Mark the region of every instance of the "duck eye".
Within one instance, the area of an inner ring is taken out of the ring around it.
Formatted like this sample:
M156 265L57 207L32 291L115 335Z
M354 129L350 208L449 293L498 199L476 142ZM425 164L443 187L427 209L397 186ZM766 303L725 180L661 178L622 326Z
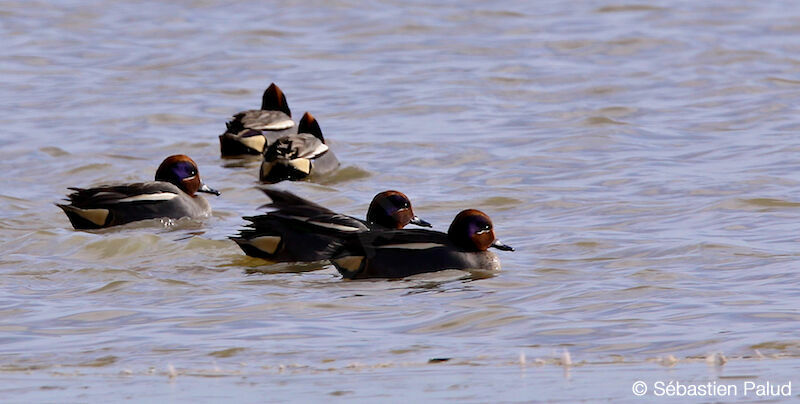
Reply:
M491 225L487 224L482 226L479 229L475 234L484 234L491 231L492 229Z

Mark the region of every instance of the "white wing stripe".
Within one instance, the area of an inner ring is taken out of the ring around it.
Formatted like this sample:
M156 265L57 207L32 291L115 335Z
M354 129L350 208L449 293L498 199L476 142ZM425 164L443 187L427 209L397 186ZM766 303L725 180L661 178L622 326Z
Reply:
M291 120L283 120L281 121L273 122L263 125L253 125L252 129L269 130L282 130L290 128L294 126L294 122Z
M121 203L129 202L146 201L163 201L170 200L175 198L179 195L174 193L168 192L160 192L162 193L142 194L128 197L117 200L116 202Z
M334 229L349 232L355 232L361 230L355 227L335 224L316 221L308 221L308 223L316 225L322 227Z
M319 142L316 148L315 149L300 156L298 157L307 158L312 158L317 156L323 153L329 149L329 148L326 144Z

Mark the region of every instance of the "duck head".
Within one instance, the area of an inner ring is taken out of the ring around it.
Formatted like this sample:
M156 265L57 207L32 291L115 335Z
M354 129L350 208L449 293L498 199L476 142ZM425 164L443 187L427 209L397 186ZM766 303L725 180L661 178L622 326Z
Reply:
M155 181L162 181L172 183L189 195L193 197L196 192L203 192L221 195L218 191L213 189L202 183L196 163L192 159L185 155L173 155L168 157L161 163L156 172Z
M421 219L414 214L410 201L407 196L400 192L392 190L388 190L380 193L374 197L369 206L366 218L367 222L377 224L387 228L396 229L401 229L409 224L414 224L423 227L432 227L431 224Z
M324 143L325 143L321 130L317 121L313 115L308 112L305 112L298 124L297 133L306 133L311 134L317 138Z
M505 244L496 239L491 220L485 213L474 209L467 209L459 213L454 219L448 231L448 236L456 245L469 251L484 251L491 247L506 251L515 251L512 247Z
M269 87L264 91L262 98L262 103L261 110L269 110L280 111L291 117L291 112L289 108L284 94L278 86L273 83L271 83Z

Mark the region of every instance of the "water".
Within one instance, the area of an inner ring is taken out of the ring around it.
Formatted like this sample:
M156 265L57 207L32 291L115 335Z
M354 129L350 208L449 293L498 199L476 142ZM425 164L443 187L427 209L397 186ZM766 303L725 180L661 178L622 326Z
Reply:
M0 161L0 395L7 401L97 401L108 398L286 400L306 395L324 399L513 401L597 399L630 401L633 381L678 380L685 382L758 380L799 385L797 218L800 214L800 161L797 157L800 13L792 2L480 2L276 2L177 1L173 2L1 2ZM220 159L217 138L230 114L259 106L261 92L271 81L283 88L295 118L311 110L345 168L324 181L279 185L340 212L362 217L374 193L398 188L411 197L418 215L444 230L460 209L477 207L491 215L499 238L518 251L499 254L504 269L494 276L451 271L398 281L343 281L331 266L264 266L227 240L266 199L257 189L258 162ZM198 162L203 179L224 195L210 198L215 216L202 222L146 223L93 233L74 231L55 203L67 193L66 187L150 179L165 155L185 152Z

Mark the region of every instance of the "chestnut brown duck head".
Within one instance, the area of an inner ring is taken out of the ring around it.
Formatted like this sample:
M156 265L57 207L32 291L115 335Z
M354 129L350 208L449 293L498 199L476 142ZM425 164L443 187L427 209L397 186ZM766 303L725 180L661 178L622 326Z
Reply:
M423 227L432 227L431 224L421 219L414 214L409 198L404 194L398 191L389 190L377 194L370 203L366 217L367 222L371 224L376 224L386 228L395 229L403 229L407 224L412 224Z
M198 192L210 193L219 196L220 194L217 190L210 188L201 181L197 164L189 157L185 155L173 155L168 157L161 163L156 172L155 177L155 181L162 181L171 183L175 185L187 194L193 196Z
M514 251L514 249L496 239L491 219L484 213L475 209L468 209L462 211L455 217L448 230L448 237L452 240L454 244L468 251L485 251L491 247L504 251Z
M291 118L291 112L283 92L275 83L271 83L269 87L264 92L262 96L262 101L261 110L276 111L281 111Z

